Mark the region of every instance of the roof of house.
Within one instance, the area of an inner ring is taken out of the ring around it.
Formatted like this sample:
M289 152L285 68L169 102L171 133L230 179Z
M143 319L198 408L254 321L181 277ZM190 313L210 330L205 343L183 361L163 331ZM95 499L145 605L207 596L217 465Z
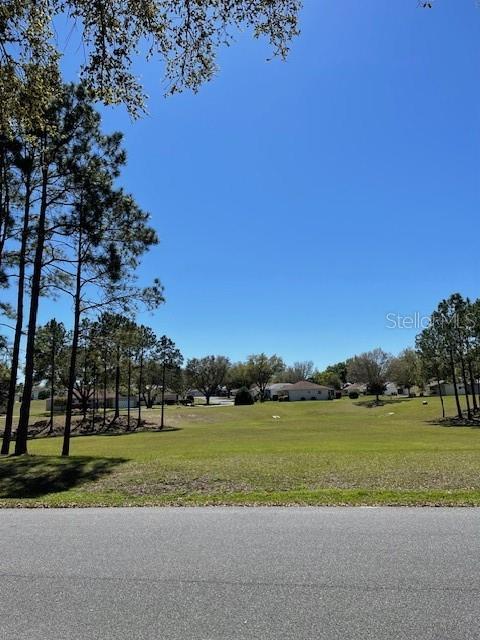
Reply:
M365 389L367 385L364 383L347 383L342 387L342 391L356 390L359 389Z
M266 388L271 391L276 391L285 389L289 388L293 386L292 383L275 383L268 385Z
M323 385L319 385L311 382L305 381L300 381L298 382L290 385L288 389L316 389L318 390L322 389L326 389L330 390L333 388Z

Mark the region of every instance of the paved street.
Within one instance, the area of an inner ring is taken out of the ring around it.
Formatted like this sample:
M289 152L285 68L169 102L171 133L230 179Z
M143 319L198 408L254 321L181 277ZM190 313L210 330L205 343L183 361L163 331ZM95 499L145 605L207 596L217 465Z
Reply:
M1 567L0 598L2 613L1 640L191 640L367 639L458 640L480 638L480 510L467 509L243 508L178 509L0 510Z

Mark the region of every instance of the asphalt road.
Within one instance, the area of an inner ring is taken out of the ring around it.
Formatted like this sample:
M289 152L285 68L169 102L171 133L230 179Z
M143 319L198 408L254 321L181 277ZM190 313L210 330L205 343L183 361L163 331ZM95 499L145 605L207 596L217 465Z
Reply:
M0 639L5 640L188 640L373 639L451 640L480 639L480 509L297 508L198 508L174 509L0 510Z

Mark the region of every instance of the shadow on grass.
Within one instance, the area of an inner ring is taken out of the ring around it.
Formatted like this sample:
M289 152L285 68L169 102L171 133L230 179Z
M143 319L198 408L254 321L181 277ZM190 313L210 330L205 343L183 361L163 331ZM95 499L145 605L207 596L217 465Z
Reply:
M426 421L428 424L438 426L452 428L463 428L480 429L480 417L477 416L470 420L465 416L462 420L456 416L452 417L440 418Z
M64 458L53 456L22 456L0 459L0 498L33 498L70 489L85 482L95 480L109 473L118 465L126 461L120 458L104 458L78 457Z
M84 433L72 434L72 437L80 437L93 435L94 436L122 436L138 434L143 433L164 433L184 430L180 427L167 427L167 426L162 429L158 428L139 429L127 431L110 431L108 430L89 433Z
M370 408L391 405L403 402L409 402L414 398L396 396L395 398L389 399L384 398L380 398L378 404L375 399L371 399L371 397L368 399L362 400L352 403L356 406Z
M182 430L181 427L169 426L160 429L157 423L144 421L139 426L135 423L129 428L125 421L110 421L104 426L101 420L98 420L96 424L92 425L91 421L78 421L73 423L72 428L71 437L77 437L107 435L123 435L164 431L177 431ZM50 438L63 436L63 424L60 428L57 423L51 432L49 428L50 426L48 421L38 421L29 426L29 439ZM15 439L15 431L12 438Z

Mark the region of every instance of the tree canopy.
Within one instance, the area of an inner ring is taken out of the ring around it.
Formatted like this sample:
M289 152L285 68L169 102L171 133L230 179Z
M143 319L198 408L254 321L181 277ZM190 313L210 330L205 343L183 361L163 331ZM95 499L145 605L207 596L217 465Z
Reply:
M251 30L255 38L266 37L275 56L286 57L292 38L298 34L298 16L301 0L217 0L211 3L200 0L143 0L136 2L121 0L104 0L97 2L86 0L7 0L0 5L0 60L3 76L0 80L0 92L5 91L11 107L20 107L19 95L26 76L30 73L33 65L43 72L36 77L36 94L40 99L43 90L47 99L53 95L55 71L60 57L68 47L82 49L82 62L78 64L78 71L92 98L108 104L124 103L135 116L145 108L145 93L134 71L134 59L142 55L149 60L159 59L162 64L167 93L176 93L188 89L197 91L202 84L212 78L217 70L217 52L219 47L230 45L241 28Z

